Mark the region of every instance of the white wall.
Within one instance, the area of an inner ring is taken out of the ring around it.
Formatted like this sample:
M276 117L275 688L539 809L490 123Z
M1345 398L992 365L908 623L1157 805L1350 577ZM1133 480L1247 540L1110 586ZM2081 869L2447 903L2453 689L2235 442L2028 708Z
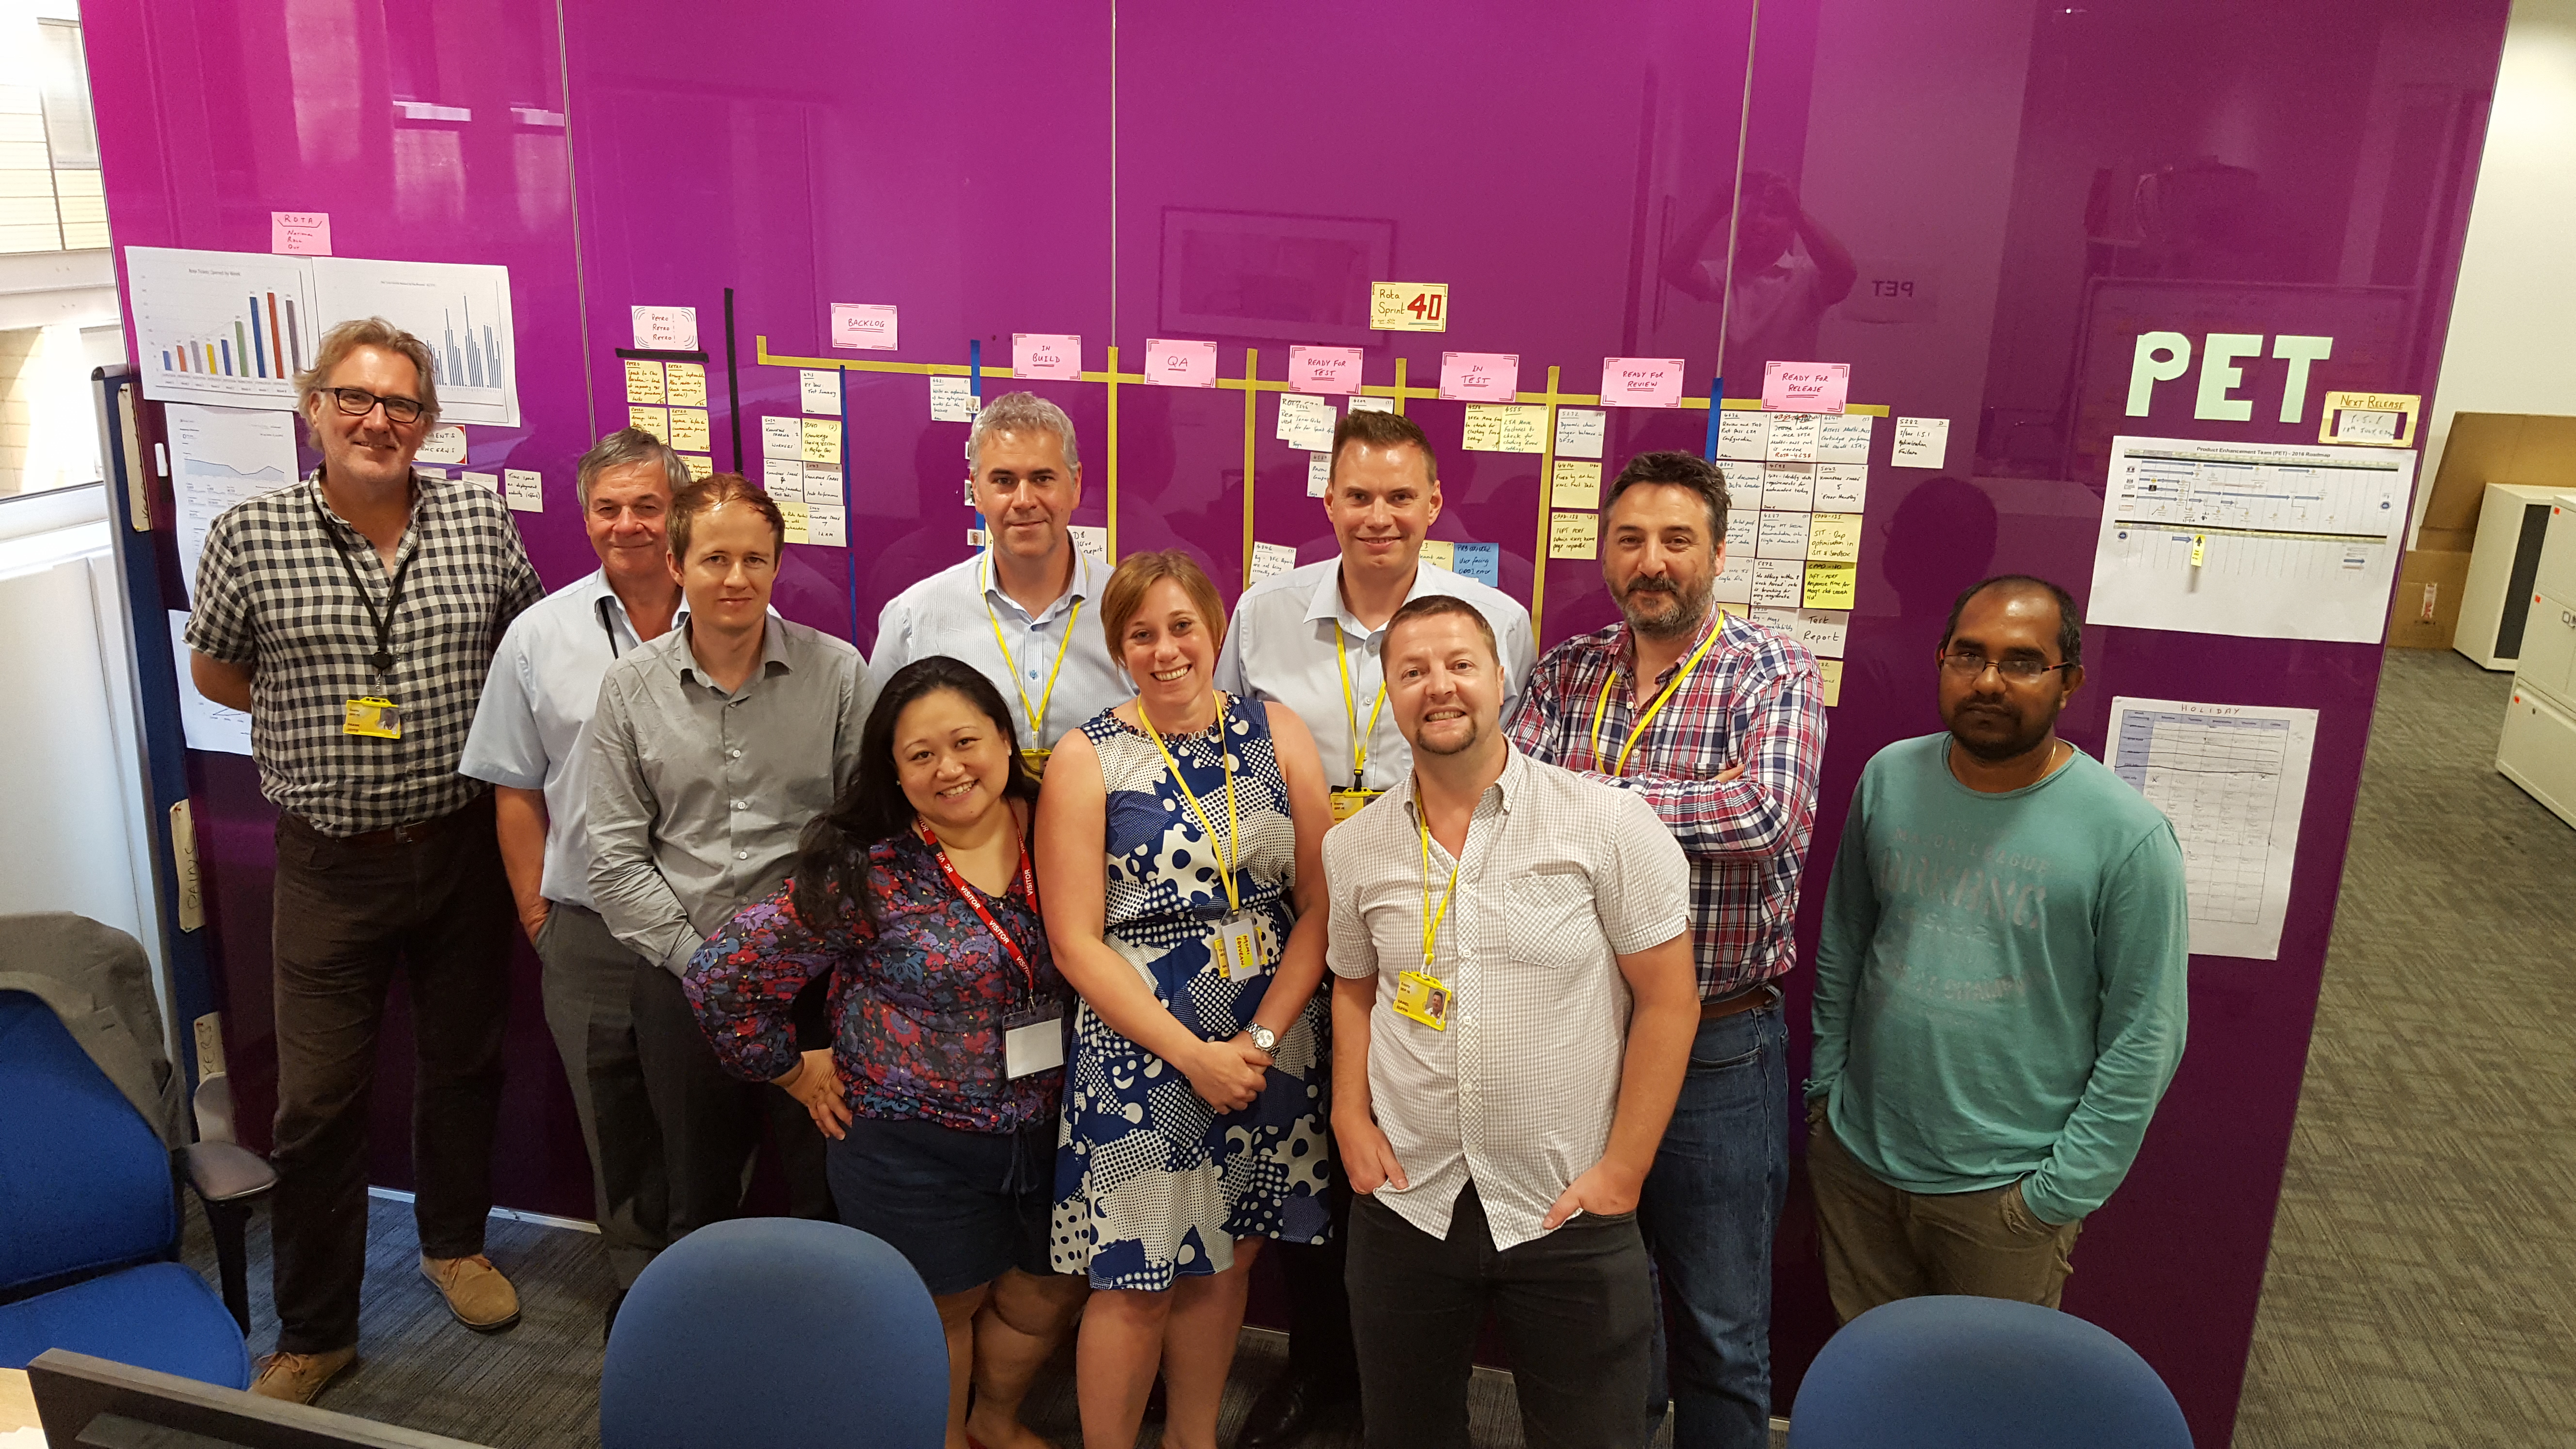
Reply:
M2567 284L2570 228L2576 226L2576 0L2517 0L2513 7L2437 390L2437 410L2427 431L2424 477L2435 477L2454 412L2576 413L2576 288ZM2419 487L2416 516L2419 523L2429 490Z

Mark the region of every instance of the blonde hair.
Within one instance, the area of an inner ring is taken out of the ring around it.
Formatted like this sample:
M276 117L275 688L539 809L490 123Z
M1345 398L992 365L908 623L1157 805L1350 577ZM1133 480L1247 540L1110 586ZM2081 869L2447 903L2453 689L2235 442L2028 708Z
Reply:
M1178 583L1212 635L1212 648L1222 650L1228 618L1221 597L1208 575L1188 553L1178 549L1132 554L1119 563L1100 593L1101 622L1113 659L1124 659L1120 640L1142 606L1146 594L1154 583L1167 579Z
M295 377L298 410L311 420L311 404L328 386L325 380L357 347L371 346L405 357L415 366L424 427L434 425L439 417L434 354L424 342L379 316L350 320L333 327L318 341L312 365Z
M762 516L773 528L774 544L783 547L784 535L783 512L767 492L738 473L719 472L680 488L674 497L665 528L669 556L686 566L696 518L726 503L740 503Z

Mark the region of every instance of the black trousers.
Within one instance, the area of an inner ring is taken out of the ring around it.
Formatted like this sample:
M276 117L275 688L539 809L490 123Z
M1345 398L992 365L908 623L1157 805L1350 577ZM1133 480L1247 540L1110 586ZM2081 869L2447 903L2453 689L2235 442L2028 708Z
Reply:
M665 1230L672 1243L699 1227L740 1215L765 1121L777 1144L787 1184L788 1210L793 1217L836 1220L826 1177L825 1140L799 1102L771 1085L741 1081L725 1072L703 1035L678 978L667 969L638 957L634 966L632 1010L637 1051L653 1113L659 1125L667 1187Z
M612 1274L620 1290L627 1290L667 1241L667 1183L661 1141L637 1047L632 1008L636 954L617 940L596 911L573 903L552 902L534 943L544 967L541 1001L565 1071L592 1167L595 1217Z
M1468 1449L1467 1400L1474 1346L1488 1307L1500 1323L1511 1360L1526 1443L1533 1449L1633 1449L1649 1373L1652 1304L1644 1245L1633 1213L1605 1219L1582 1214L1554 1232L1497 1252L1473 1183L1459 1192L1445 1239L1435 1239L1371 1197L1360 1197L1352 1208L1348 1282L1361 1375L1365 1440L1370 1449Z
M443 1258L480 1254L491 1201L491 1159L501 1099L513 910L487 795L408 843L363 844L331 838L290 813L278 821L272 948L279 1095L270 1158L280 1178L272 1201L274 1293L282 1351L317 1354L356 1344L367 1241L368 1120L386 994L397 973L406 981L414 1032L413 1146L414 1213L423 1254Z

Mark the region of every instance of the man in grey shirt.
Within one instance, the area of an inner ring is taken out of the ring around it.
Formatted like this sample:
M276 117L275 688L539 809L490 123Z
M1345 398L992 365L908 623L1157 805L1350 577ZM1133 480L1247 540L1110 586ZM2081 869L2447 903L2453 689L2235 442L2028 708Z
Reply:
M603 678L590 740L590 894L612 933L639 955L632 1014L647 1090L664 1137L670 1239L739 1212L764 1113L772 1123L787 1172L791 1209L797 1216L831 1217L820 1135L788 1095L726 1075L702 1036L679 980L690 959L738 908L767 896L788 876L800 832L855 774L862 723L859 654L841 640L767 614L784 534L781 512L764 492L735 474L717 474L679 493L667 524L671 555L689 609L687 623L615 660Z

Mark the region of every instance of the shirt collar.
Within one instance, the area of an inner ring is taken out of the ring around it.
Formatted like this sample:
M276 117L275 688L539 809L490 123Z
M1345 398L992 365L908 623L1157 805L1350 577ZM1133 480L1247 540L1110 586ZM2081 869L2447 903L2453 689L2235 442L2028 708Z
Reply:
M792 672L794 666L788 656L783 621L774 612L764 615L761 665L745 681L745 685L778 672ZM674 633L679 642L672 656L675 667L684 680L692 678L712 689L720 689L699 664L694 653L694 634L681 626L687 617L685 613L675 618Z
M1529 774L1528 760L1515 744L1505 738L1506 758L1502 771L1493 784L1488 787L1488 793L1498 796L1499 807L1506 813L1523 790ZM1419 763L1408 774L1405 803L1413 818L1418 821L1421 817ZM1483 804L1480 796L1479 810Z
M1635 636L1633 628L1624 618L1612 627L1612 638L1607 641L1615 669L1633 675L1635 671ZM1712 601L1705 621L1667 671L1667 675L1688 661L1712 634L1723 632L1728 614L1724 607ZM1649 687L1660 688L1665 678L1660 674L1656 680L1646 682Z
M638 637L628 610L606 577L603 566L573 586L572 590L588 598L595 618L599 610L605 609L608 615L625 626L630 637ZM690 611L684 591L677 597L671 628L678 629L689 619Z
M1094 562L1084 550L1068 538L1075 564L1066 591L1029 622L1032 627L1043 625L1078 601L1088 601L1096 596L1098 585ZM976 577L980 594L989 602L997 602L1027 617L1027 611L997 584L992 546L987 545L977 565Z
M1309 599L1305 619L1308 623L1337 621L1348 635L1361 639L1372 637L1378 632L1363 625L1347 610L1340 588L1342 562L1337 556L1330 568L1323 570ZM1432 565L1417 559L1415 576L1403 602L1407 603L1428 593L1435 592L1432 586Z

